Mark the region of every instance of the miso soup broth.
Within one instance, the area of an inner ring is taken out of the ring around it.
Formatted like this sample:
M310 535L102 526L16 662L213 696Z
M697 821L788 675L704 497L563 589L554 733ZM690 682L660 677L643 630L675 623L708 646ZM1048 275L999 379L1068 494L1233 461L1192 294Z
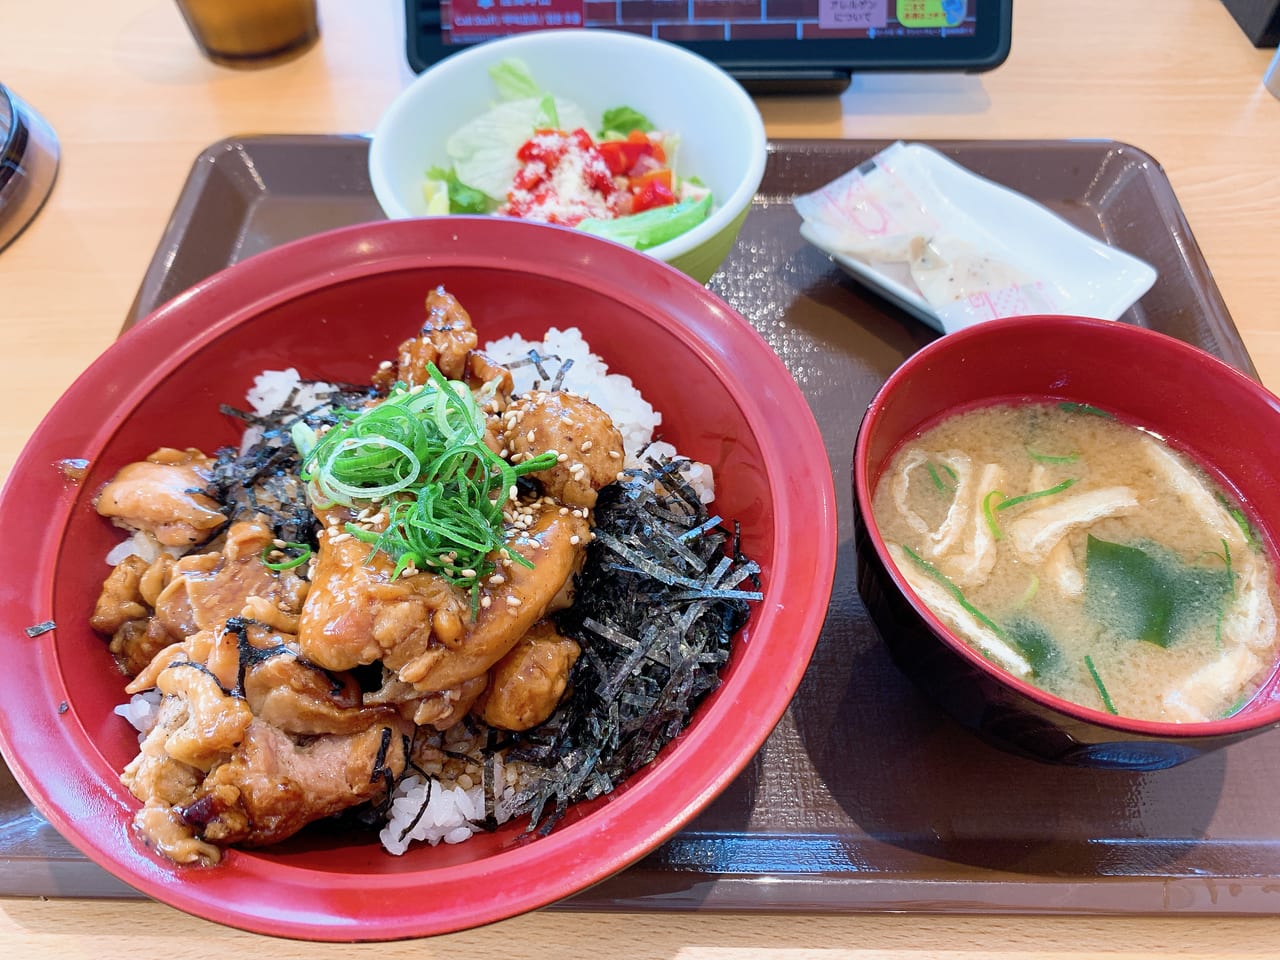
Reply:
M1038 687L1073 702L1132 718L1177 722L1205 721L1228 715L1239 708L1269 675L1277 642L1275 573L1259 533L1234 500L1198 466L1155 436L1090 406L1051 402L1029 402L971 409L946 418L900 448L878 480L871 511L897 567L925 603L984 656Z

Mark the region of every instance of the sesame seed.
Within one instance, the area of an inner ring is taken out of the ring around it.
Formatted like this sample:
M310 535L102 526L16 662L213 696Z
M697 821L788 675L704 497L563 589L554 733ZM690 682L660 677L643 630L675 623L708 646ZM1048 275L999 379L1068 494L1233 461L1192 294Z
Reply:
M568 461L568 455L563 453L559 453L557 457L557 462L562 463Z
M569 541L571 545L577 545L581 542L581 538L577 534L570 536Z
M383 359L379 364L379 370L385 370L390 369L392 365L392 361Z
M461 571L461 575L466 578L474 578L477 576L477 572L471 568L466 568Z
M272 541L273 545L277 548L282 549L287 546L287 543L281 539L277 538Z
M511 595L506 598L507 606L514 607L520 606L522 602L520 597Z
M526 438L529 443L535 442L536 436L536 432L533 430L529 430L526 435Z
M491 606L492 600L490 596L486 595L486 596L481 597L479 602L481 607L487 609Z
M609 457L613 459L618 459L622 455L616 450L609 450Z
M585 440L580 446L581 451L585 452L590 450L593 445L593 440Z

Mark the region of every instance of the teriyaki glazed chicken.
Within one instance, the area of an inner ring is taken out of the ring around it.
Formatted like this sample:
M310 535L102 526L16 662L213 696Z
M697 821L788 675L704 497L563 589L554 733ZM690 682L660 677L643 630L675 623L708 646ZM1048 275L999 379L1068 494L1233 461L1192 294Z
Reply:
M655 754L664 738L613 767L574 738L590 707L568 705L585 683L582 629L565 629L559 616L574 605L605 488L622 488L629 475L643 490L618 499L633 503L676 495L695 534L717 526L677 470L630 471L622 434L608 413L546 372L536 351L525 361L548 375L518 394L511 369L483 351L467 311L440 287L427 297L425 324L374 375L368 389L302 383L274 419L240 413L250 426L239 450L160 449L120 470L95 499L98 513L134 533L106 580L90 622L105 636L134 701L119 710L141 730L139 755L123 770L123 781L142 804L134 823L147 844L174 861L216 863L224 847L275 844L316 820L360 807L397 826L386 846L399 853L412 838L454 842L520 813L555 808L602 792ZM753 592L735 588L757 568L725 551L732 538L720 535L702 549L708 599L733 610L707 645L710 676L686 682L676 710L682 723L714 681ZM594 757L570 789L541 773L575 751ZM439 821L438 833L416 832L427 808L456 791L458 802ZM597 670L610 658L592 655Z

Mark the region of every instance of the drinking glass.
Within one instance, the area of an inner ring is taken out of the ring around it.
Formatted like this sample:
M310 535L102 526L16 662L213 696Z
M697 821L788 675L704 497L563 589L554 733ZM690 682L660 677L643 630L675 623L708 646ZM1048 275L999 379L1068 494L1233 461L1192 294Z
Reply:
M175 0L200 50L212 61L224 66L248 68L272 65L299 55L315 43L319 36L316 0Z

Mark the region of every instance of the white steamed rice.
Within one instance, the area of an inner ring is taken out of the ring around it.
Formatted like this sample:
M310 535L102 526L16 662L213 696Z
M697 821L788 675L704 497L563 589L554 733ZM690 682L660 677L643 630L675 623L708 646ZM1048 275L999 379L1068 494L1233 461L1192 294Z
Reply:
M462 786L449 787L434 778L425 780L417 775L403 778L396 788L385 825L380 833L381 844L389 853L402 855L412 843L424 841L434 846L442 842L456 844L469 839L477 829L471 823L485 819L483 787L475 786L465 790ZM424 810L423 804L429 789L430 797Z

